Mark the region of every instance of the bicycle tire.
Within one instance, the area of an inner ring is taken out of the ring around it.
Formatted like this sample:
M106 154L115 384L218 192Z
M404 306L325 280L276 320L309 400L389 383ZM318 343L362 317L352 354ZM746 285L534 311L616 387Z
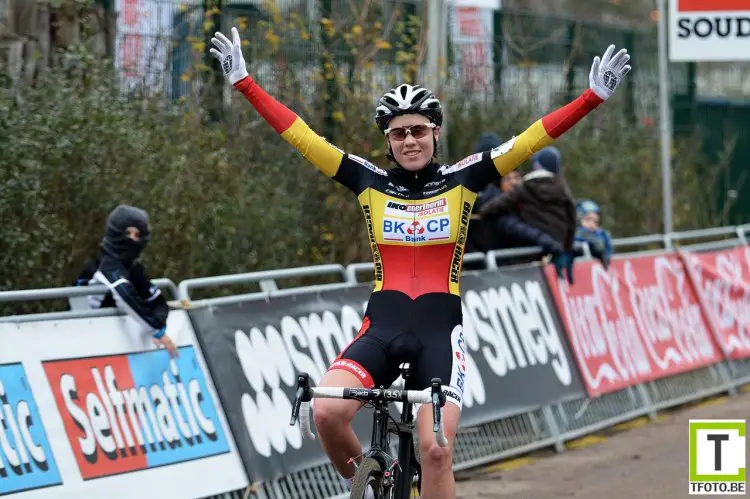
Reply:
M422 473L421 466L416 460L412 465L412 470L416 476L416 484L412 485L412 489L411 498L417 498L421 497Z
M372 487L374 493L375 499L381 499L384 497L383 492L383 474L381 466L378 461L370 457L366 457L358 467L354 477L350 494L350 499L365 499L368 486Z

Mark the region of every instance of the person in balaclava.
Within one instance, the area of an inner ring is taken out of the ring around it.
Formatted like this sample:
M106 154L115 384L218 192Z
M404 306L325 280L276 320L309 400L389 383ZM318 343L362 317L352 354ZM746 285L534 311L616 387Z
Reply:
M151 238L148 213L136 207L121 204L112 211L107 219L105 233L101 246L100 264L90 283L101 283L108 287L117 307L132 317L142 328L144 332L150 332L156 345L165 347L171 356L177 356L177 349L170 337L166 333L166 326L169 308L159 289L152 284L143 266L137 260Z

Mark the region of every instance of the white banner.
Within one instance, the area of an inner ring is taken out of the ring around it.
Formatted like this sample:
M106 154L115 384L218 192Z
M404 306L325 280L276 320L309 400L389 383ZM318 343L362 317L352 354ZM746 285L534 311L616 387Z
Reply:
M155 89L169 82L171 66L168 62L168 56L173 44L172 35L173 17L180 5L160 0L116 0L115 5L117 16L117 34L114 60L116 67L119 71L127 90L142 84L150 88Z
M494 30L493 17L493 10L467 5L480 2L457 2L450 11L449 20L449 27L454 48L455 66L461 76L466 89L479 92L488 90L492 87L494 66L493 57Z
M678 62L693 61L735 61L750 60L750 0L669 0L669 46L670 60Z
M501 8L501 0L450 0L450 2L455 4L456 7L471 7L497 10Z
M171 311L167 330L179 348L180 357L171 361L165 350L156 350L148 336L135 334L129 329L130 319L121 317L45 321L0 325L0 463L0 496L8 494L25 499L108 498L185 498L204 497L246 487L248 482L186 312Z

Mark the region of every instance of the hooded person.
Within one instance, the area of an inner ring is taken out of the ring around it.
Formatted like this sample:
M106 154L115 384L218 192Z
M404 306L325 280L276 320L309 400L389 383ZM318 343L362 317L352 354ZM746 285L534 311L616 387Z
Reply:
M173 357L177 355L177 349L166 332L166 326L169 308L159 289L152 284L142 264L137 261L151 238L148 212L136 207L121 204L112 211L107 219L105 233L100 247L101 251L99 265L89 284L103 284L108 288L116 306L135 320L142 332L150 334L157 345L165 347Z
M577 208L579 225L577 229L575 239L579 242L588 244L593 257L599 259L605 268L608 268L613 254L613 249L610 232L600 226L601 210L597 203L591 200L584 200L577 203Z
M573 249L576 226L576 205L569 188L560 175L562 164L560 151L555 146L549 146L537 152L531 159L532 171L523 177L523 181L513 189L486 202L479 211L482 218L492 217L517 212L523 222L549 235L562 248L562 252L552 252L559 275L564 267L568 270L568 279L572 283L572 267Z

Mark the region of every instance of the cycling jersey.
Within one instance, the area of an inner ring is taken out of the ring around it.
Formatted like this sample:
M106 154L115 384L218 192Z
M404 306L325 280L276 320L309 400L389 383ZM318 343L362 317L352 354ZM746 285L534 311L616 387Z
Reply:
M439 165L433 162L420 171L410 172L398 166L385 170L358 156L345 153L315 133L293 112L272 98L248 76L235 84L266 121L319 170L356 193L364 216L374 263L374 289L367 308L361 331L332 364L331 369L344 369L356 376L365 387L390 386L397 377L399 362L409 362L414 372L410 384L415 389L429 388L432 377L448 382L443 388L448 400L461 407L466 363L462 330L462 315L459 283L465 243L473 204L480 190L515 168L535 152L548 145L603 101L592 90L587 90L576 100L539 120L520 135L489 151L473 154L452 165Z
M589 89L575 101L539 120L520 135L490 151L473 154L455 164L442 166L432 163L419 172L410 172L400 167L382 169L361 157L343 152L312 131L304 121L261 89L249 76L234 84L267 121L308 160L325 174L347 187L357 195L365 220L375 268L375 292L390 290L400 291L413 299L427 293L460 294L459 283L463 254L471 211L478 192L489 183L515 168L534 153L549 144L603 101Z

